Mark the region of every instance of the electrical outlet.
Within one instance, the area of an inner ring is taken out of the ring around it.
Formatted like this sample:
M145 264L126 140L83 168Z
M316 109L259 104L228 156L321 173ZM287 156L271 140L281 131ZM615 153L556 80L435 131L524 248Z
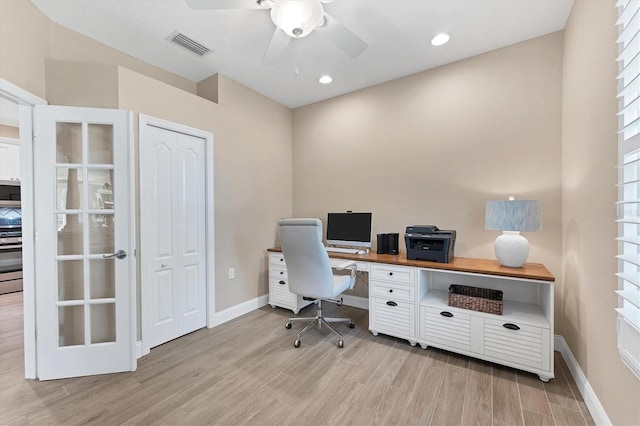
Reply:
M229 268L228 273L228 278L230 279L234 279L235 277L235 268Z

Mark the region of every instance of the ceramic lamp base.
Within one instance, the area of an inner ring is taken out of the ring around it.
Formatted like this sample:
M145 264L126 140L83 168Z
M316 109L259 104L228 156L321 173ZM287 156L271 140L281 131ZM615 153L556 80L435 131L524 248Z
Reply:
M507 267L522 267L528 258L529 250L529 241L517 231L503 231L503 234L497 237L494 244L495 254L500 264Z

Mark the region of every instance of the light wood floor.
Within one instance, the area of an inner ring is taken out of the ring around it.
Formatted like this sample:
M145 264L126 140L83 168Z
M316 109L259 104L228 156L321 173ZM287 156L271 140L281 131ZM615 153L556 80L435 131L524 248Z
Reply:
M354 308L326 306L333 316L351 316L358 326L352 330L341 324L339 329L345 333L345 348L337 349L335 337L313 330L303 337L301 348L295 349L292 344L301 323L286 331L284 324L291 312L267 306L211 330L203 329L153 349L150 354L138 360L137 372L41 382L23 379L22 320L22 293L0 296L0 424L87 424L110 425L131 424L168 425L191 424L319 425L323 424L398 425L582 425L594 423L560 355L555 356L555 378L545 385L534 375L434 349L423 350L404 341L381 335L374 337L367 330L368 312ZM300 313L309 315L314 313L312 305Z

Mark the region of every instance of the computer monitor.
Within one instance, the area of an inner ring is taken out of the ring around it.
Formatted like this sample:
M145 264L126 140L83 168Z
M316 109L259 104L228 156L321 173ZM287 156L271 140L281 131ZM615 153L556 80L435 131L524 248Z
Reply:
M358 247L371 247L371 229L372 213L358 213L349 212L345 213L328 213L327 220L327 237L326 241L328 245L344 245Z

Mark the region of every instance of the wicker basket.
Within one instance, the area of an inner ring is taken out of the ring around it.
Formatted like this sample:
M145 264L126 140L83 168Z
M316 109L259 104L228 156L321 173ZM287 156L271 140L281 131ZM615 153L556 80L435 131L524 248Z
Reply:
M453 284L449 286L448 301L448 305L455 307L499 315L502 315L503 309L503 291L490 289Z

